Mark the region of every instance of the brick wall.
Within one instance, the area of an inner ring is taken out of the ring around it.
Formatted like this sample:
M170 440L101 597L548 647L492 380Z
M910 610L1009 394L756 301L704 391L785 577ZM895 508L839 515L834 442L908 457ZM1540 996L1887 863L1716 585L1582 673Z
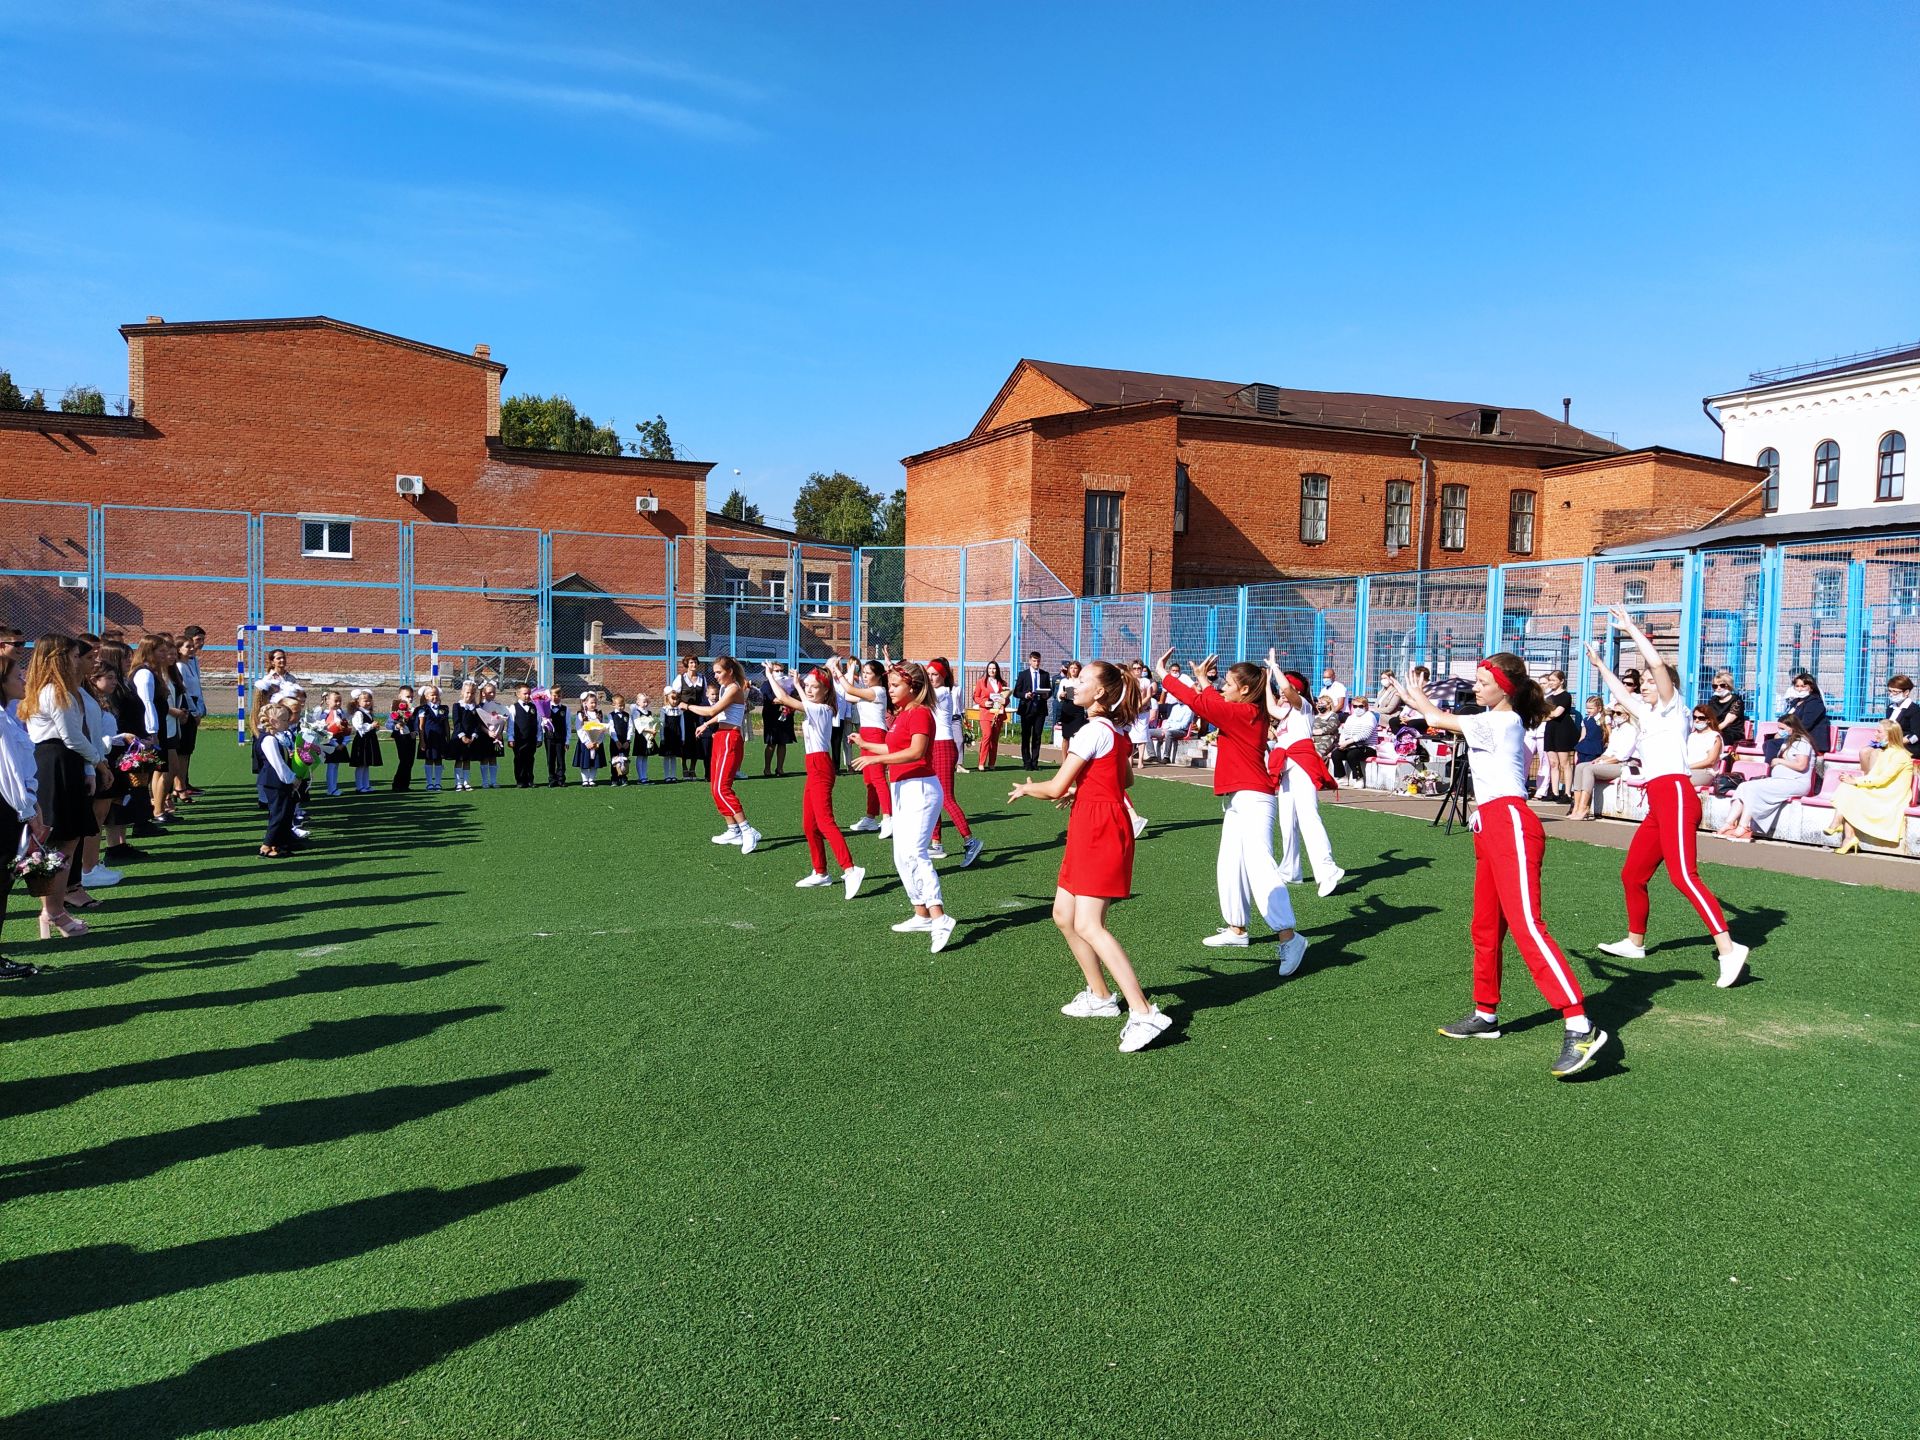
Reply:
M1682 533L1707 525L1759 517L1764 512L1758 487L1766 475L1762 469L1707 458L1654 450L1555 468L1544 472L1542 506L1555 554L1585 555L1610 545L1627 544Z

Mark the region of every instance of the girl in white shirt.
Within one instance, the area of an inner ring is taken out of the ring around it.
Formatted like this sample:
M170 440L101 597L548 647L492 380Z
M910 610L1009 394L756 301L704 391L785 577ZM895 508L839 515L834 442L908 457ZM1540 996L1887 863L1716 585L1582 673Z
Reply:
M1476 868L1473 921L1473 1010L1438 1031L1448 1038L1498 1039L1501 1033L1497 1019L1503 942L1510 932L1541 993L1565 1018L1563 1046L1549 1073L1564 1079L1590 1066L1610 1036L1585 1017L1583 992L1564 953L1549 934L1540 910L1544 831L1526 801L1528 752L1525 731L1548 713L1544 695L1518 656L1503 651L1481 661L1475 672L1474 695L1483 713L1457 716L1436 709L1411 679L1401 691L1431 729L1453 731L1464 739L1477 808L1469 824L1474 836Z
M1611 621L1633 640L1647 663L1637 694L1605 664L1598 646L1589 642L1588 655L1618 703L1638 720L1641 772L1648 810L1631 843L1622 871L1629 932L1623 940L1601 944L1601 951L1626 959L1644 959L1646 930L1650 915L1649 880L1663 862L1674 885L1692 904L1714 941L1718 957L1718 987L1733 986L1746 967L1749 948L1733 941L1717 900L1698 875L1695 833L1701 819L1702 803L1686 771L1685 744L1691 711L1678 692L1678 673L1662 656L1622 606L1610 610Z
M739 845L743 854L752 853L762 836L748 821L733 786L743 755L747 689L742 668L736 658L722 655L712 663L718 692L711 704L698 704L682 689L680 708L705 720L694 733L713 732L713 746L709 769L710 790L715 805L727 826L720 835L712 837L714 843Z
M1281 874L1288 884L1302 879L1301 852L1304 847L1319 896L1329 896L1346 874L1336 861L1319 811L1318 794L1323 777L1329 789L1334 784L1312 741L1312 708L1308 701L1304 675L1281 671L1275 650L1268 651L1267 714L1278 723L1277 754L1286 757L1269 767L1277 782L1276 808L1277 826L1282 843Z
M4 911L14 877L10 861L26 841L45 842L48 833L38 814L38 769L34 749L23 724L8 712L25 697L26 655L0 652L0 863L0 917ZM39 973L37 966L0 958L0 980L30 978Z
M838 693L827 671L812 668L801 682L801 695L793 695L777 682L770 666L763 668L764 691L775 705L800 713L806 779L802 804L802 827L811 862L811 872L796 883L796 888L824 887L832 883L826 868L826 848L830 848L842 872L845 899L853 899L864 877L864 868L855 866L832 810L832 792L835 775L833 733L838 720Z
M887 667L879 661L869 660L860 667L860 682L856 683L838 659L831 662L840 692L854 704L857 721L857 740L884 746L889 728L887 697ZM854 832L877 832L883 838L890 838L893 828L891 791L884 765L858 767L863 783L866 803L864 816L849 828Z
M53 878L42 900L41 935L44 940L56 933L69 938L87 933L87 925L67 911L68 890L79 888L84 839L96 829L91 799L105 751L87 732L80 650L76 641L64 635L48 634L36 641L27 672L19 714L34 745L38 807L48 832L47 847L69 854L71 865Z

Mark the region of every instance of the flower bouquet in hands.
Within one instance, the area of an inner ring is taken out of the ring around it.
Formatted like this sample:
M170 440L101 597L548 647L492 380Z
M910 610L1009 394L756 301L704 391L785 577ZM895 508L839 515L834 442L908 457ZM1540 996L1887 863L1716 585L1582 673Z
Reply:
M530 697L538 716L540 733L543 737L551 734L553 730L553 696L551 691L543 686L531 691Z
M55 878L68 869L69 857L57 849L49 849L28 839L12 864L13 872L22 878L29 894L37 897L46 895L51 889Z
M116 768L137 783L144 779L161 761L156 747L149 740L137 739L130 743L116 764Z
M598 750L605 742L610 732L610 727L606 722L599 720L588 720L580 723L577 736L584 746L590 750Z

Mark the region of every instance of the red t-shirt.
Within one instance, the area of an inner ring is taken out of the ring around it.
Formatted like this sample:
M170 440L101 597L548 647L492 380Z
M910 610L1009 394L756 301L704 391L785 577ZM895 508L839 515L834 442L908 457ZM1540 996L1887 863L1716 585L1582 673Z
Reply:
M1277 786L1265 763L1268 722L1263 705L1253 702L1229 702L1213 687L1197 690L1171 674L1162 682L1166 691L1190 706L1196 714L1217 727L1220 732L1216 750L1214 792L1220 796L1245 791L1273 794Z
M886 768L889 781L919 778L933 778L935 774L932 763L932 747L935 734L935 721L931 710L924 705L914 704L900 711L894 718L887 734L887 746L889 753L905 750L915 735L926 736L925 754L921 760L893 763Z

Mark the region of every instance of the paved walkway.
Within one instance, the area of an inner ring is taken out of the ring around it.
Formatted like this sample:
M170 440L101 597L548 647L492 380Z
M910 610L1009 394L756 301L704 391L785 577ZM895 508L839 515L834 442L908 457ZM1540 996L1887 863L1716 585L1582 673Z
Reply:
M1859 885L1920 892L1920 859L1862 853L1841 857L1829 849L1792 843L1757 840L1751 844L1734 843L1702 831L1698 842L1702 861ZM1638 826L1630 822L1608 819L1589 822L1568 820L1563 805L1543 804L1533 806L1549 837L1625 850ZM1399 813L1428 822L1438 813L1439 798L1398 795L1372 790L1349 789L1321 795L1322 806L1351 806L1372 811ZM1202 768L1154 765L1138 772L1145 777L1206 786L1211 789L1212 771Z

